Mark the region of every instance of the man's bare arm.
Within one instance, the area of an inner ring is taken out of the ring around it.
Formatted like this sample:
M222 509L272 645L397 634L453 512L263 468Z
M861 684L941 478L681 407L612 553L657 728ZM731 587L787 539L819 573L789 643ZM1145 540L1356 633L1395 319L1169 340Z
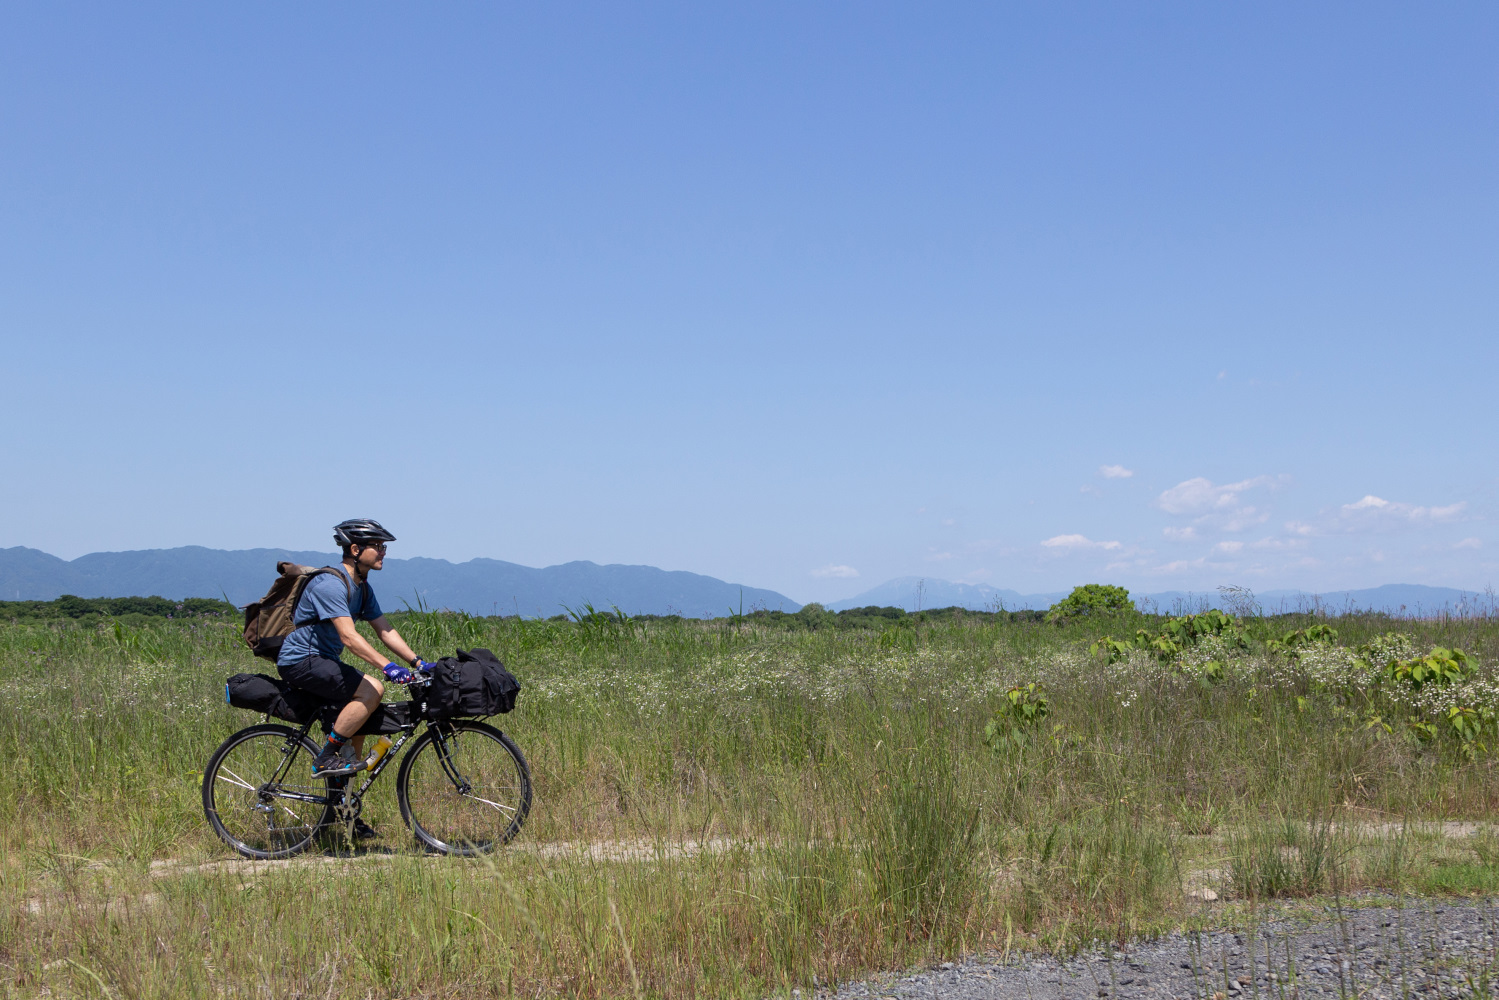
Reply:
M400 635L391 625L384 615L370 622L380 640L388 649L399 657L407 664L413 664L417 657Z
M351 617L342 616L329 619L334 625L343 644L358 657L377 668L377 673L383 670L388 658L378 653L375 649L363 636L359 634Z

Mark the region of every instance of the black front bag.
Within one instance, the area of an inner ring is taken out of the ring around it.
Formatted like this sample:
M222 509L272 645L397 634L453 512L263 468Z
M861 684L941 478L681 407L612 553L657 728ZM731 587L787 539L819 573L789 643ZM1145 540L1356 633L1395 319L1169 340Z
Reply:
M321 722L325 730L330 730L338 714L344 706L325 702L316 696L294 687L282 678L261 674L240 673L228 678L226 685L226 700L231 706L265 714L296 724L306 724L309 720ZM410 726L413 706L411 702L398 702L390 704L381 704L360 729L358 735L395 733Z
M476 648L471 651L457 650L457 657L444 657L435 664L427 694L427 710L429 717L436 719L459 717L481 717L511 712L521 685L489 649Z

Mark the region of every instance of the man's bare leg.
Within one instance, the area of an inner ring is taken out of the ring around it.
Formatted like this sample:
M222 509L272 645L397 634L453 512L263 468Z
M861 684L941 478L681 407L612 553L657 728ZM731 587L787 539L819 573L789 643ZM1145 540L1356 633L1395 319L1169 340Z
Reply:
M366 674L356 691L354 699L339 714L334 723L334 731L340 734L357 733L379 705L383 695L383 683ZM351 737L350 741L356 753L362 753L364 738L356 735Z

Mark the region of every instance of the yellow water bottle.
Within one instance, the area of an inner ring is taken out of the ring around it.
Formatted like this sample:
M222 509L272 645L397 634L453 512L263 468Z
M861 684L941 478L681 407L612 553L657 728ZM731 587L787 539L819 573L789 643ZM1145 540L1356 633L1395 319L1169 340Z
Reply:
M381 735L377 740L364 762L365 770L372 769L381 762L394 743L389 737Z

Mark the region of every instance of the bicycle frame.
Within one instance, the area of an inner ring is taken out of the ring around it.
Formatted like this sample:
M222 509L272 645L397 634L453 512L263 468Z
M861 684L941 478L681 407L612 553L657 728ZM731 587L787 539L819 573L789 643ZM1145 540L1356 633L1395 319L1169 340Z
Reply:
M426 721L443 769L460 795L469 795L472 789L469 782L454 767L449 749L447 727L440 722L422 720L398 731L399 735L381 760L367 772L364 781L354 794L355 798L362 798L384 770L398 755L403 746L415 735L422 721ZM295 755L303 739L307 738L316 719L303 724L295 736L288 737L282 751L284 760L262 789L279 786L295 762ZM338 806L348 793L342 790L333 795L317 795L277 788L276 797L322 805Z
M297 751L303 747L301 741L307 737L314 720L308 720L294 736L288 736L282 747L283 760L267 781L258 790L258 794L262 796L267 795L267 789L275 788L276 797L328 806L332 801L329 797L294 791L282 788L282 782L294 765Z

